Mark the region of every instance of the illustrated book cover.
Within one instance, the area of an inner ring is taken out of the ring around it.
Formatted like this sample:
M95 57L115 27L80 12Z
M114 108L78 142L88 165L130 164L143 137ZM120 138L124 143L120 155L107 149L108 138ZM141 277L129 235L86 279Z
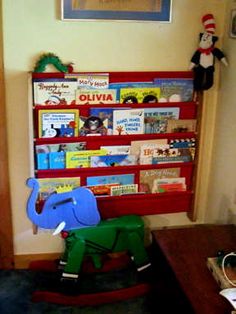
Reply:
M166 139L155 139L151 140L143 140L135 141L131 141L130 153L131 155L135 155L139 157L140 155L140 149L142 145L155 144L167 144L168 142L168 140Z
M186 191L186 188L185 177L179 177L175 178L158 178L154 180L153 185L153 193L175 192Z
M176 79L172 78L158 78L154 79L153 83L160 87L160 97L159 102L188 102L192 101L193 97L193 79L189 78L183 79L185 78L180 78Z
M106 156L91 156L90 161L90 166L93 167L108 167L125 166L137 165L137 160L136 156L130 155L108 155Z
M142 81L138 82L121 82L109 83L109 88L111 89L115 89L117 93L117 100L120 100L120 90L126 88L147 88L145 87L151 88L155 87L152 81L147 81L141 82Z
M36 156L36 168L39 170L44 170L49 169L49 154L47 153L45 153L41 152L43 153L38 153Z
M105 104L114 104L117 102L116 95L116 90L114 89L93 89L95 90L87 89L77 89L76 92L76 104L79 105L83 105L94 104L92 105L98 104L96 105Z
M110 196L111 194L111 188L115 186L119 186L119 184L105 184L103 185L98 185L86 186L86 188L90 189L96 197L97 196Z
M118 196L127 194L131 194L138 193L138 184L128 184L130 185L113 186L111 188L111 196Z
M39 192L38 199L40 200L44 200L51 194L57 191L63 190L65 189L72 190L80 186L80 177L59 177L57 178L40 178L38 179L39 185Z
M49 153L49 169L64 169L66 167L66 163L65 152L61 151L62 152L53 152Z
M86 148L86 142L72 142L70 143L51 144L43 144L35 145L35 150L36 154L41 153L59 152L64 151L78 151L85 150Z
M107 151L107 155L125 155L130 154L130 145L115 145L113 146L100 146L100 149L103 149Z
M156 186L155 181L156 179L167 178L176 178L180 176L180 169L181 168L178 167L174 168L168 168L156 169L140 170L139 181L139 186L140 186L139 190L146 193L156 193Z
M170 107L168 108L145 108L144 111L144 131L146 134L161 133L165 133L167 132L167 128L168 120L171 119L179 119L180 109L181 108L175 107Z
M157 155L153 156L152 160L152 164L156 164L172 162L189 162L193 161L193 152L194 148L171 148L167 150L159 150Z
M120 174L116 175L112 175L98 176L87 177L86 181L87 185L98 185L115 184L124 185L129 184L133 184L135 179L135 178L134 174Z
M52 109L48 110L38 110L38 137L41 138L64 137L73 137L78 136L78 128L79 110L75 109Z
M152 161L153 157L156 157L160 155L163 156L164 152L168 151L170 147L169 144L164 144L150 143L148 144L146 143L140 146L139 163L140 164L152 164Z
M108 119L104 117L102 118L101 118L97 116L92 116L92 115L88 117L84 116L80 116L79 121L79 132L80 136L95 136L108 135L108 132L112 133L110 129L108 129Z
M97 89L108 89L109 85L109 73L79 73L75 76L77 79L78 88Z
M106 151L104 150L83 150L85 151L71 152L66 152L66 168L73 168L90 167L91 160L92 156L101 156L106 155Z
M126 103L124 104L135 103L156 103L159 101L160 95L160 88L158 87L146 87L138 88L132 87L134 88L121 88L120 91L120 103Z
M189 132L195 132L196 130L196 119L184 119L174 120L170 119L167 121L166 132L168 133L172 133Z
M128 109L126 110L114 110L113 113L113 135L118 135L137 134L143 134L144 132L144 109Z
M77 87L77 79L51 78L46 78L42 79L33 79L33 99L34 105L71 105L75 104L75 94Z

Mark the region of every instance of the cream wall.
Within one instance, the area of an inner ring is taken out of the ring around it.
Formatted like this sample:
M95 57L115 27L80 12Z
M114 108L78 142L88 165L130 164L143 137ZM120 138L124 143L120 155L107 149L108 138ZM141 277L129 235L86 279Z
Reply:
M27 218L25 208L29 191L24 184L30 174L28 114L29 116L27 93L27 73L32 70L39 55L46 52L54 52L65 62L74 61L76 71L87 71L164 70L187 70L192 55L198 44L198 33L202 31L201 16L206 13L211 12L215 15L217 26L217 33L222 39L224 19L225 2L217 0L173 0L173 22L169 24L126 22L62 22L59 17L60 1L36 0L3 0L4 59L6 80L7 121L8 127L10 174L14 232L14 242L15 254L39 253L56 252L61 249L61 239L52 237L49 233L32 234L31 224ZM145 221L152 228L159 226L187 224L191 223L184 213L171 215L152 216L146 217ZM217 91L216 87L211 91L207 93L206 99L209 104L208 109L213 113L209 118L205 118L208 123L209 136L214 132L214 124L212 120L214 116ZM201 208L198 221L202 221L204 217L208 182L207 176L202 179L199 191ZM209 138L206 163L211 161L210 139Z

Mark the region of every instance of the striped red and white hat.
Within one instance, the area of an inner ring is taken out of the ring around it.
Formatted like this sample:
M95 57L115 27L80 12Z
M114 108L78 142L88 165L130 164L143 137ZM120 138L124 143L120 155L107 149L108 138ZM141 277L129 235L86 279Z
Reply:
M215 32L215 28L216 28L215 24L215 20L213 15L211 14L207 14L202 17L202 22L204 26L206 32L212 34L216 33Z

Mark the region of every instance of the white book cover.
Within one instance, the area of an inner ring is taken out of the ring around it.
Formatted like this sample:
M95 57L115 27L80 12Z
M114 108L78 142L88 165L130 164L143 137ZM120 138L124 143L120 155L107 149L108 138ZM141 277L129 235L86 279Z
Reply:
M114 110L113 113L113 135L118 135L137 134L143 134L144 132L144 109L128 109L126 110Z
M156 156L158 156L159 152L164 152L169 150L169 144L164 144L150 143L148 144L144 144L140 146L140 153L139 160L139 164L152 164L152 158Z

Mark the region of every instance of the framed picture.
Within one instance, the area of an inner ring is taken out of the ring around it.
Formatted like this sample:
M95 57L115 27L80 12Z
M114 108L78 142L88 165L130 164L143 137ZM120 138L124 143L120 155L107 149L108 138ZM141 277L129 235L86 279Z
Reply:
M78 136L79 113L79 109L38 109L38 137L41 138L67 137L73 137Z
M236 9L235 9L231 11L230 29L229 32L230 37L235 38L236 38Z
M171 12L172 0L61 0L61 16L62 20L121 20L126 21L130 20L137 21L148 21L171 22Z

